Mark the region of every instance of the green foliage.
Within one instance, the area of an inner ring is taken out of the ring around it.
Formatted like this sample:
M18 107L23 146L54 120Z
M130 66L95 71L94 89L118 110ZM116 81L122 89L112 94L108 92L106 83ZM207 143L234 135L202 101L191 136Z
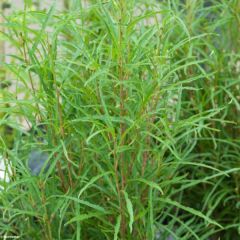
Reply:
M27 8L6 17L4 37L16 48L16 53L11 55L11 63L1 63L9 78L16 80L15 92L2 88L0 127L4 123L14 128L14 143L9 145L6 134L1 130L1 151L12 163L11 183L3 184L0 201L0 210L3 217L0 223L0 235L19 236L23 239L55 239L112 240L155 239L161 235L161 240L167 239L170 235L175 239L187 240L196 239L239 239L240 229L239 201L240 197L240 115L239 91L240 85L240 30L240 0L211 1L212 5L208 6L204 0L191 0L181 1L127 0L111 1L92 0L87 7L79 1L72 1L64 12L57 12L54 6L48 10L34 11ZM28 166L27 160L32 149L40 149L49 155L48 163L50 167L38 176L32 176ZM32 127L33 131L24 131L16 117L23 117ZM19 92L25 96L22 100L17 98Z

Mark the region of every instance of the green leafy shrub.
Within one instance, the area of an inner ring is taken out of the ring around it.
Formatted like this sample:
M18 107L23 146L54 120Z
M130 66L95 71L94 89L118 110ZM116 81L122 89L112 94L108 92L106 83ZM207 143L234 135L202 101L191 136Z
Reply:
M3 122L4 126L10 125L14 130L14 143L11 148L1 134L2 155L11 160L12 170L11 183L3 183L4 188L1 194L1 210L3 217L0 228L3 235L20 236L24 239L115 239L187 239L237 239L239 235L239 169L239 109L239 52L240 4L238 0L212 1L212 5L206 6L203 1L139 1L111 0L107 1L92 1L85 7L78 1L72 1L69 10L59 13L53 7L46 11L33 11L26 6L24 11L16 12L6 18L4 36L16 49L16 54L11 55L11 63L3 63L9 78L16 81L16 92L0 89L4 94L1 103L11 105L0 109L8 120ZM36 148L49 158L38 177L30 173L28 159ZM16 117L22 117L31 127L31 131L24 130ZM17 99L18 93L25 94L22 99Z

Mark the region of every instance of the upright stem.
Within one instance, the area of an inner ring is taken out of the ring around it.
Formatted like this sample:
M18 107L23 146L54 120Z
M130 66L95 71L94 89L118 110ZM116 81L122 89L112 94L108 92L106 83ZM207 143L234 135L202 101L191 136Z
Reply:
M120 0L119 3L120 10L119 23L119 45L118 68L118 72L120 84L120 116L122 121L123 116L124 118L125 112L125 108L124 103L125 99L124 80L124 72L123 45L123 40L124 36L123 29L125 2L125 0ZM126 182L125 167L125 159L124 152L121 151L119 159L120 160L121 178L121 190L124 190ZM121 223L121 235L122 239L125 239L126 230L126 226L123 201L124 201L122 194L121 196L120 194L120 199ZM120 147L124 146L125 144L125 140L121 137L124 135L125 129L125 124L121 121L120 124Z
M52 67L51 72L53 80L55 91L56 100L57 108L57 117L58 115L60 134L63 141L64 141L65 137L65 131L63 117L63 113L62 109L61 100L60 90L57 83L56 76L54 69L54 61L51 64ZM67 163L67 168L68 174L69 184L72 189L73 185L73 184L71 172L71 164L69 161L68 157L66 157ZM62 179L62 187L65 188L64 179L64 177L60 160L57 162L57 166L60 178ZM51 52L55 50L52 49L52 45L48 43L50 56L51 54ZM56 56L55 55L54 59L55 61Z
M119 23L119 56L118 63L119 69L118 69L120 84L120 114L121 118L124 117L125 111L124 101L125 101L124 81L124 73L123 58L122 54L123 55L122 51L123 51L122 45L123 37L122 21L123 7L123 1L121 0L120 3L120 14L121 12ZM120 154L121 169L122 179L122 187L123 189L125 185L124 166L124 154L122 151ZM125 129L125 125L121 120L120 125L120 136L122 137L124 133ZM121 146L124 146L125 143L124 138L121 142Z
M41 192L42 207L43 205L44 207L44 216L43 220L45 228L46 236L47 240L52 240L52 233L50 220L47 207L47 202L45 192L45 186L43 182L40 182L39 184L39 188Z
M21 31L20 35L20 39L22 46L23 53L24 59L26 66L29 66L31 63L29 57L28 50L29 48L27 44L27 37L26 33L22 33ZM37 97L36 94L36 90L34 86L34 80L30 70L28 70L28 74L32 91L34 99L34 101L35 101ZM36 113L35 117L39 116L39 120L42 121L43 119L40 108L39 103L35 102L37 103L35 105L38 111L38 115ZM26 22L26 15L27 7L25 3L24 7L24 11L23 20L24 24L28 24Z
M4 1L0 0L0 25L1 23L0 28L0 32L4 33L4 28L2 24L3 24L4 20L3 16L4 12ZM3 63L5 62L5 44L4 40L1 40L0 43L0 62ZM0 81L0 87L2 87L2 84L5 79L5 71L2 67L0 70L1 70Z

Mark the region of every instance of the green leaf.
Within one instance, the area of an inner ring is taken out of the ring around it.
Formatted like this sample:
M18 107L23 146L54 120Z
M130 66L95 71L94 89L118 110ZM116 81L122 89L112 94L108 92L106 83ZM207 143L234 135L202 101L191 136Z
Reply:
M138 181L146 184L153 188L157 189L163 196L164 194L162 189L157 183L150 181L149 181L145 179L141 178L136 178L138 179L133 179L129 180L129 182L134 181Z
M129 216L129 225L130 233L132 233L132 231L133 227L132 227L134 220L134 215L133 206L131 201L128 196L128 193L125 191L123 191L125 199L128 212Z
M103 173L92 178L80 191L78 195L78 198L80 198L80 197L84 191L88 188L93 184L95 183L93 182L97 182L96 181L104 176L111 174L112 173L108 171L108 172Z
M90 219L91 218L97 218L105 214L97 212L93 212L91 213L85 214L81 214L73 218L63 225L65 226L70 224L70 223L78 221L79 222Z
M118 240L118 235L120 231L121 221L121 216L119 215L117 219L117 222L114 229L114 240Z
M205 215L201 212L190 207L185 206L176 201L172 200L169 198L160 198L159 200L162 202L172 205L173 205L190 213L203 219L207 222L211 224L215 225L221 228L223 228L220 224L215 221L211 219L207 216Z

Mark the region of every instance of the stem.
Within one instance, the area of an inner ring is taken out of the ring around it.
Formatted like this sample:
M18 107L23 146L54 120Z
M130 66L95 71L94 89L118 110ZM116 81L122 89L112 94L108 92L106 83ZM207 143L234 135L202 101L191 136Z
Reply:
M63 122L62 109L60 101L60 92L56 83L56 81L55 77L53 77L55 86L56 86L57 105L58 113L59 117L59 121L61 137L64 141L65 135L65 131ZM68 160L67 158L67 166L69 182L71 188L73 187L73 183L71 173L71 165L69 161Z
M40 182L39 184L39 188L41 192L42 196L41 195L42 199L41 198L42 202L42 206L44 207L44 225L46 229L46 236L48 240L51 240L52 239L52 235L50 219L49 219L47 207L46 208L47 203L46 202L45 189L44 183Z
M62 107L61 102L61 98L60 91L57 84L55 71L54 70L54 65L53 61L51 65L52 67L51 72L53 83L55 87L56 100L58 117L59 118L59 122L60 134L63 141L65 137L65 132L64 125ZM67 169L68 173L69 185L72 189L73 185L73 184L71 172L71 164L68 159L69 158L66 158L67 162ZM64 182L64 177L62 169L61 163L62 162L58 161L57 166L60 178L62 179L62 188L66 190ZM52 51L52 47L51 44L48 43L49 48L48 50L51 56ZM55 59L56 55L54 58Z
M120 117L123 118L125 114L125 108L124 103L125 99L124 80L124 71L123 50L123 17L124 12L125 0L120 0L119 4L120 8L119 27L119 46L118 67L118 72L120 84ZM122 239L125 239L126 229L126 224L124 210L123 199L124 201L123 196L122 197L119 189L120 205L121 225L121 235ZM121 190L124 190L126 182L125 167L125 159L124 152L121 151L119 158L120 163L121 179ZM120 147L124 146L125 144L125 139L121 137L124 135L125 129L125 125L122 121L120 124ZM118 163L118 161L115 167L116 174L117 173Z
M26 66L30 65L30 61L28 60L27 53L26 43L25 39L21 33L20 34L21 41L22 43L22 47L23 51L24 61L26 65ZM28 69L28 74L30 82L31 87L33 94L34 99L36 99L36 91L34 86L33 79L31 72ZM41 115L41 111L38 103L36 103L36 105L38 112L40 120L40 123L43 119ZM35 117L37 120L37 113Z
M1 40L0 43L0 62L5 62L5 55L4 57L5 51L5 44L4 40ZM0 78L0 87L2 87L2 83L5 79L5 70L1 68L1 73L2 71ZM3 16L2 16L4 12L3 13L3 8L1 11L0 20L0 24L3 24L4 20ZM3 25L0 25L0 32L4 32L4 29ZM1 9L2 7L3 2L1 1L0 0Z

